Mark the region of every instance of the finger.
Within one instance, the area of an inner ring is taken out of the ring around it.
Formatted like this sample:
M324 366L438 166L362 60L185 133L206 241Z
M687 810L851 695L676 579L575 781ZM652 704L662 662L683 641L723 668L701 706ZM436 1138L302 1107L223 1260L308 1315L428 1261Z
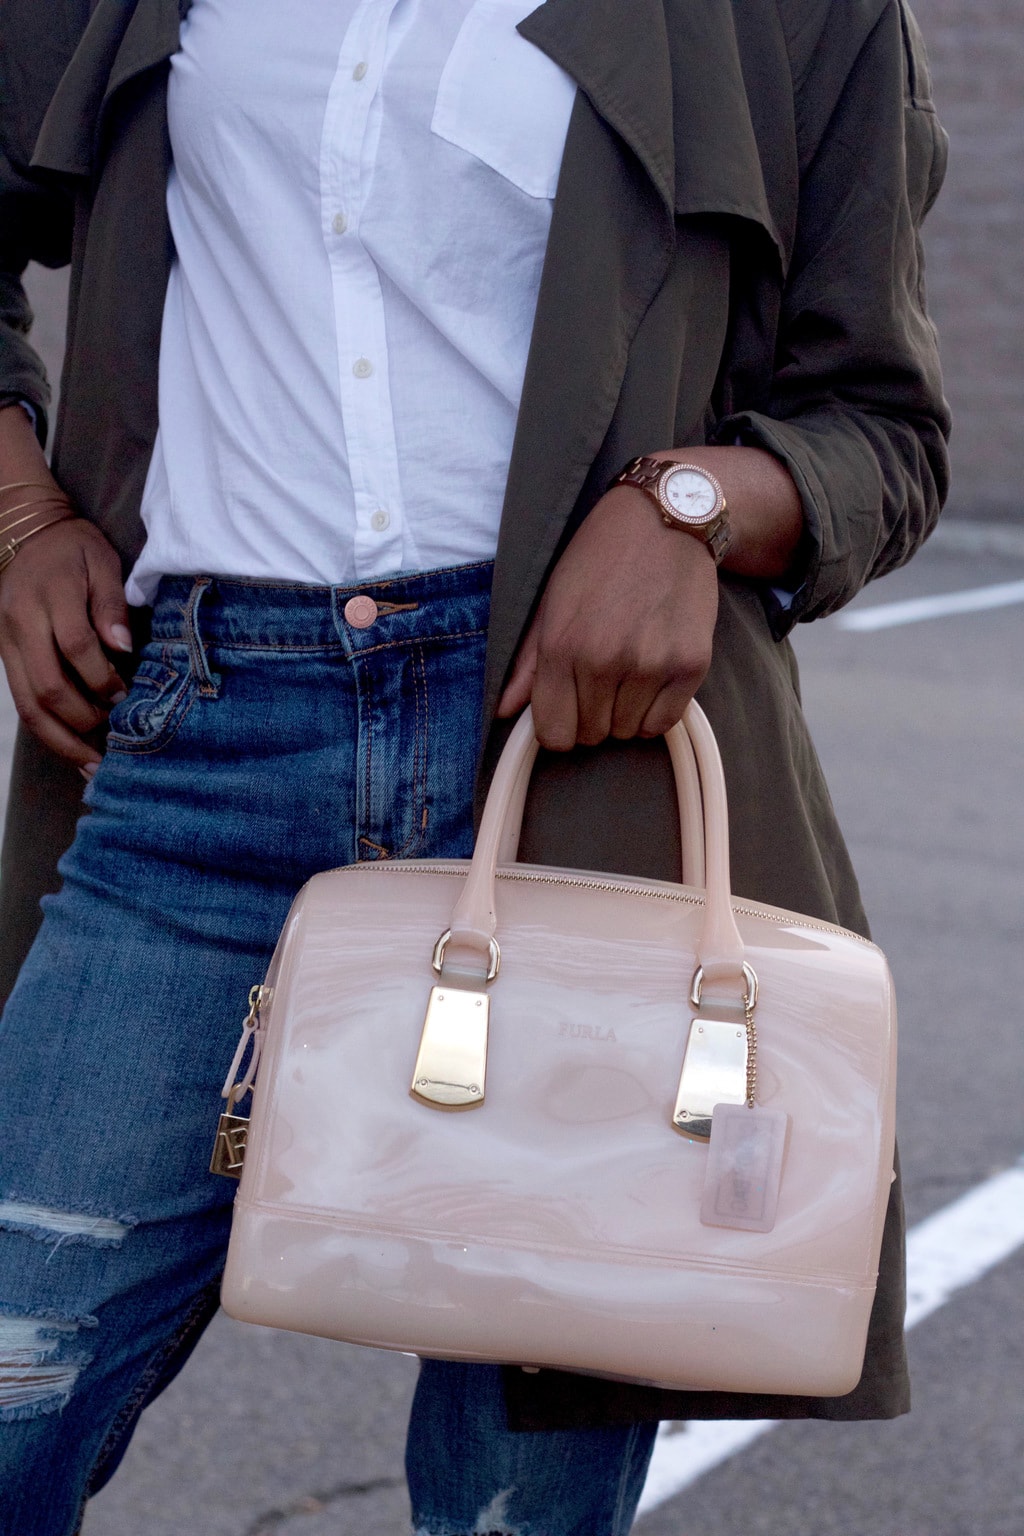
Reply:
M531 697L535 734L542 747L552 751L567 751L578 743L578 705L576 680L571 667L560 659L546 657L540 649Z
M499 718L508 718L521 712L530 701L537 667L537 625L535 620L527 632L515 661L512 675L500 698L496 713Z
M126 697L124 682L111 663L101 644L100 637L83 609L76 615L61 614L53 619L54 642L60 654L89 691L110 705Z
M53 716L78 736L95 729L106 720L106 710L84 696L74 680L67 675L53 636L47 627L34 627L30 632L22 632L21 642L7 657L9 668L14 657L23 674L28 706L38 713Z
M113 650L129 654L133 648L128 609L119 569L110 552L104 549L101 557L94 551L86 551L89 585L89 611L92 622L104 643Z
M615 696L608 734L619 740L628 740L642 734L645 719L662 691L662 680L633 675L622 678Z
M606 740L612 730L612 724L619 683L618 678L611 672L602 673L583 669L578 662L575 671L578 718L576 732L576 738L580 745L595 746Z
M681 719L694 695L696 688L677 682L662 688L644 716L636 734L648 738L665 734Z
M83 768L100 763L101 755L94 745L85 741L74 731L43 707L29 682L20 657L15 654L5 658L6 667L11 694L21 720L36 737L57 754Z

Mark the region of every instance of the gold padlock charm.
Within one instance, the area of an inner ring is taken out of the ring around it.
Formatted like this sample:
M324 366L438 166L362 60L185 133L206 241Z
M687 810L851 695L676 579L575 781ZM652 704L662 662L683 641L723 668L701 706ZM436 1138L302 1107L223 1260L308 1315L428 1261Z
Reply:
M210 1166L210 1173L240 1179L246 1147L249 1118L228 1113L220 1115Z
M235 1106L252 1091L261 1053L260 1008L269 1002L273 989L257 983L250 989L248 1013L243 1023L242 1032L221 1094L226 1100L226 1110L219 1117L217 1132L209 1166L212 1174L240 1179L246 1147L249 1117L234 1114ZM240 1080L236 1080L248 1052L248 1064Z

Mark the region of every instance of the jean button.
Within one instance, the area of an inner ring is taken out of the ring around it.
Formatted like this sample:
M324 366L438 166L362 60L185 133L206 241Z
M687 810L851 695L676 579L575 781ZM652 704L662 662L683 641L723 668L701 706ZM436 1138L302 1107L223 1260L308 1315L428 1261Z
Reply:
M376 603L371 597L361 594L348 599L344 608L344 617L350 626L357 629L366 629L373 625L378 615L378 608Z

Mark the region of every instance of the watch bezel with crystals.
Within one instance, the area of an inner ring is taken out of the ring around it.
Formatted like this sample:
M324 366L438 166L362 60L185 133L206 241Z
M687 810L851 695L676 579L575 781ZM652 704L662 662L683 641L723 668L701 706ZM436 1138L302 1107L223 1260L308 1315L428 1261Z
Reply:
M644 491L657 507L666 525L697 537L707 546L717 565L721 563L730 542L731 534L724 490L715 475L702 466L684 461L640 457L632 461L617 478L615 483L628 484ZM669 480L681 472L698 475L710 485L715 494L715 504L710 511L688 516L674 507L668 498L666 487Z
M725 499L723 490L716 477L695 465L680 463L669 463L661 470L654 487L656 498L665 517L673 523L681 524L688 529L705 529L717 521L725 510ZM715 498L713 508L709 511L690 515L680 510L670 501L667 487L678 475L699 475L713 490Z

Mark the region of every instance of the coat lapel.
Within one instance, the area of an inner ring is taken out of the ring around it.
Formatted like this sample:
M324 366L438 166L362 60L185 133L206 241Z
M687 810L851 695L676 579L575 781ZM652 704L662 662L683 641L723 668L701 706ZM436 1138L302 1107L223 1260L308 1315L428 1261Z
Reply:
M188 7L177 0L99 0L79 45L55 93L37 140L33 164L43 168L86 177L92 172L105 121L115 95L129 81L164 62L178 49L180 20Z
M788 258L787 242L775 223L766 192L750 106L731 0L548 0L520 24L518 31L562 66L576 81L596 111L634 153L667 205L678 214L720 212L759 223L773 239L783 264Z
M508 476L497 549L488 648L485 719L489 714L521 633L615 411L633 337L668 270L675 246L671 206L637 159L622 153L620 141L582 93L578 95L571 117L542 276Z
M574 77L580 90L569 128L535 319L503 509L492 603L485 718L489 717L516 646L615 414L635 333L668 274L676 248L676 218L718 214L747 221L767 234L784 269L790 248L769 207L729 0L548 0L521 23L518 31Z

